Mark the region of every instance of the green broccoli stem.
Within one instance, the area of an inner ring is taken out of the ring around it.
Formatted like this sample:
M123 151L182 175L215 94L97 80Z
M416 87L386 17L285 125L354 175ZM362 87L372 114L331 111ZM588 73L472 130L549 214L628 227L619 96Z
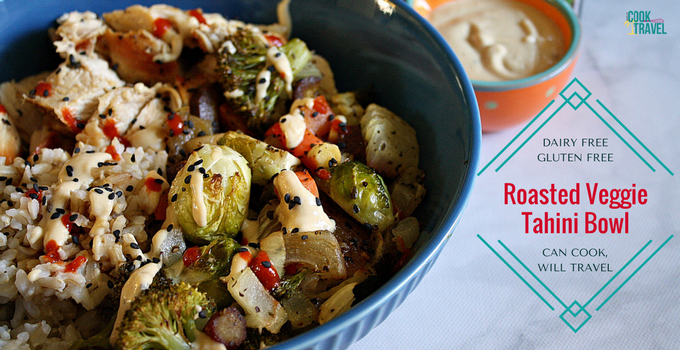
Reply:
M298 72L304 67L305 67L312 57L312 53L303 41L297 38L293 38L287 43L280 47L280 51L284 53L287 57L290 63L291 69L295 80Z

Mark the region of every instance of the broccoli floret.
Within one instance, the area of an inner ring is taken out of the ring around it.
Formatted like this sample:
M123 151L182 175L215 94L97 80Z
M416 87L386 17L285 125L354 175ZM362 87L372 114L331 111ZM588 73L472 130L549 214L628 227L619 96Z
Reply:
M272 113L280 97L285 99L287 95L285 78L277 71L274 64L267 59L268 44L250 28L242 28L228 38L219 53L222 83L229 96L228 101L235 112L245 116L249 128L256 131L264 131L267 127L275 122L278 116ZM295 79L296 74L311 60L312 54L304 42L298 39L293 39L279 48L280 52L286 55ZM257 98L258 73L268 69L272 72L266 94L263 98Z
M135 299L126 313L119 328L120 335L115 347L123 349L191 349L191 342L196 339L197 322L206 321L215 309L214 302L203 293L191 285L181 282L173 285L169 284L147 289Z
M309 270L303 268L301 271L293 275L286 276L281 279L278 287L272 291L272 295L278 300L289 298L298 288L305 277L309 274Z

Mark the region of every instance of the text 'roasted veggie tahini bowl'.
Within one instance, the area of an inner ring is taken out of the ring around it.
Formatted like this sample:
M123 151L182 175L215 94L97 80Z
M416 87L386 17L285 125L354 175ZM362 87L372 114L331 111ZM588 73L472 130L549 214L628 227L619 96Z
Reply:
M89 11L63 14L49 34L63 62L53 71L0 85L0 191L0 303L0 345L4 347L50 349L105 348L198 348L255 349L282 341L340 315L383 283L407 260L420 231L417 219L411 216L425 194L415 131L395 114L353 92L337 92L329 64L298 38L289 39L290 21L284 16L273 25L253 25L212 14L159 5L149 7L135 6L97 16Z

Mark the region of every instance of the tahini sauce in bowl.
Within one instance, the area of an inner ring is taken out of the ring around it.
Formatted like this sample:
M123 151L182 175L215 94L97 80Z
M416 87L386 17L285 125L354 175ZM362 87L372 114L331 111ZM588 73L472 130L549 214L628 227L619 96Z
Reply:
M566 49L563 35L557 25L543 13L529 5L511 0L458 0L445 3L435 8L427 18L449 44L461 62L470 79L484 81L506 81L526 78L546 70L556 63L564 56Z

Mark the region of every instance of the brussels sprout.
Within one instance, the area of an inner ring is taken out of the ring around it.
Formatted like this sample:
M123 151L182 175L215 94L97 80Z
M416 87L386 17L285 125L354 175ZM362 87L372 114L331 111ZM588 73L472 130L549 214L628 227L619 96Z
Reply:
M237 234L247 214L251 183L251 172L246 161L239 153L228 147L213 145L205 145L192 153L184 166L174 179L168 195L170 203L178 222L182 228L186 239L197 244L206 244L215 239L227 237L232 238Z
M299 165L300 163L299 159L285 150L279 149L245 134L233 131L225 132L223 137L217 141L217 144L226 146L232 148L241 154L247 160L252 172L252 182L259 185L264 185L270 180L272 176L284 169L290 170Z
M349 214L364 225L380 232L388 228L395 220L389 192L381 176L368 166L359 162L346 162L330 168L331 175L329 179L320 181L321 188L341 207Z

